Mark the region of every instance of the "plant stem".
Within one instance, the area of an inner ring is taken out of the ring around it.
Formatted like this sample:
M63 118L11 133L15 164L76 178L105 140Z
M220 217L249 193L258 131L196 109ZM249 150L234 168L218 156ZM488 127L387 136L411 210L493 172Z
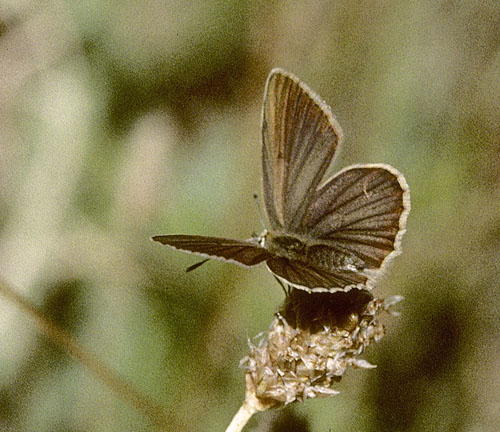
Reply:
M247 401L245 401L240 408L236 414L233 418L230 424L226 430L226 432L240 432L249 420L258 410L256 406L252 404Z

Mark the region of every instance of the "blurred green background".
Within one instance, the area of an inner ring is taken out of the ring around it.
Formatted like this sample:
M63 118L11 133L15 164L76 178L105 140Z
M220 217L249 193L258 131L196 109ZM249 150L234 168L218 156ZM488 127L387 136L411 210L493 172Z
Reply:
M188 1L12 1L0 1L0 278L42 308L47 316L69 331L121 375L166 407L175 431L223 431L244 399L244 372L237 364L247 353L247 338L266 330L284 295L265 267L247 270L214 261L189 274L183 271L197 260L149 241L151 234L184 233L244 238L262 230L252 194L260 191L260 115L265 79L275 65L295 73L330 104L346 135L333 171L352 163L385 162L403 172L411 188L412 206L402 253L376 291L377 296L404 294L400 318L387 318L387 336L364 354L378 369L351 371L336 386L341 395L255 416L247 430L279 430L328 431L498 431L500 420L500 38L500 1L449 1L307 1L303 2L198 0ZM38 333L30 317L0 295L0 430L5 431L153 431L149 422L81 366ZM278 416L297 416L288 423Z

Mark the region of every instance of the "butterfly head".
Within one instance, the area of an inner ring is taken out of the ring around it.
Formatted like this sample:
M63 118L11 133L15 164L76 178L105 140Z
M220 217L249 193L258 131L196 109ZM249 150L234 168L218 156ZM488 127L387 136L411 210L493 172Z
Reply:
M250 239L261 247L265 247L266 241L267 236L269 235L269 231L266 229L264 229L262 233L260 235L254 236Z

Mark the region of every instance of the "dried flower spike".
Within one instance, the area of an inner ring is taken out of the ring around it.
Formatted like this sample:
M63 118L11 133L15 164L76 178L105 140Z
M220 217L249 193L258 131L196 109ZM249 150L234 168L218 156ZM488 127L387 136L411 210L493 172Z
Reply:
M273 407L279 407L297 401L304 401L308 398L333 396L338 393L331 385L338 382L349 367L366 368L376 367L359 357L368 345L381 339L384 335L384 328L377 318L379 314L385 312L403 298L395 296L385 300L375 298L367 291L352 290L348 292L324 293L310 294L301 290L292 289L287 297L280 311L273 320L267 333L262 336L257 345L250 344L250 354L241 361L246 366L246 400L242 409L250 416L257 412ZM227 429L236 431L242 429Z

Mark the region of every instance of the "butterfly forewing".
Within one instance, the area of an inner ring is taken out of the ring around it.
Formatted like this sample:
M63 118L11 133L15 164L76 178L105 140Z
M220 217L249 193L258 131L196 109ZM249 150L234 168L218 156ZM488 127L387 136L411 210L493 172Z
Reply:
M321 181L334 155L336 148L342 137L341 129L325 103L311 90L294 76L276 68L270 73L266 86L262 123L263 151L262 155L264 200L266 209L272 229L294 232L314 197L313 193Z
M273 256L263 248L248 241L243 241L213 237L186 235L165 235L152 237L153 240L182 251L189 252L201 256L209 258L216 258L248 266L254 266Z

